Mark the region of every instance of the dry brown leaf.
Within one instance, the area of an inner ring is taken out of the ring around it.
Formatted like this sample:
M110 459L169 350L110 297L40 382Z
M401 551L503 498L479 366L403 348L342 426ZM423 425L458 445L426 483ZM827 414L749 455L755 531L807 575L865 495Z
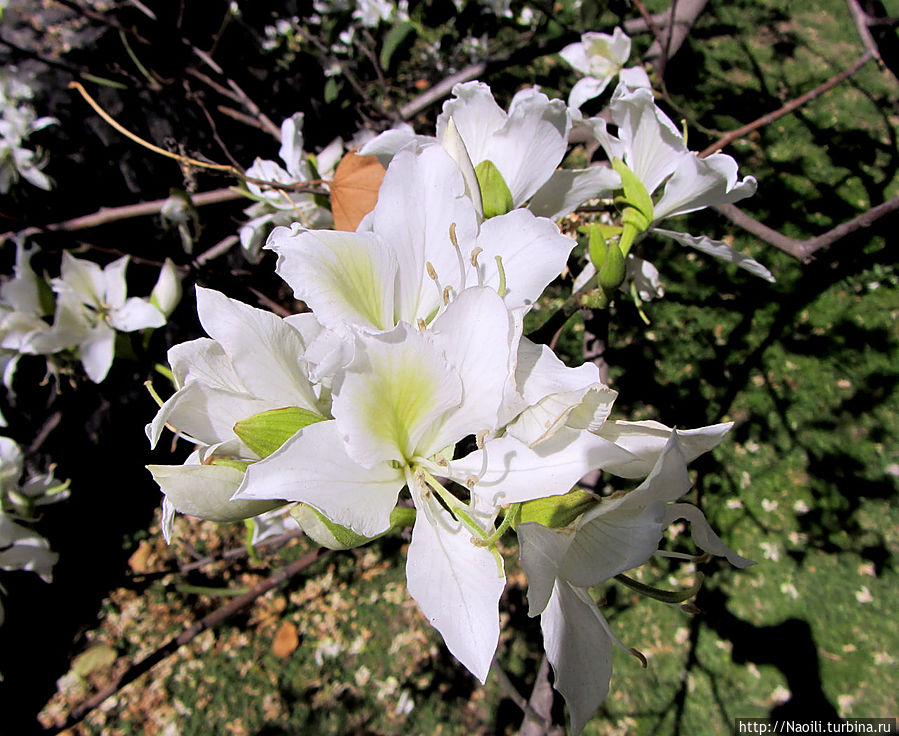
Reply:
M375 156L358 156L354 150L346 154L340 161L330 184L330 194L335 230L355 231L364 216L372 210L377 202L379 189L386 171Z
M280 658L284 658L288 656L296 649L299 644L299 639L297 629L295 625L289 621L284 621L278 629L272 643L272 651L274 655Z
M140 542L136 551L129 557L128 564L134 573L145 573L149 571L148 563L150 555L152 551L152 545L147 539Z

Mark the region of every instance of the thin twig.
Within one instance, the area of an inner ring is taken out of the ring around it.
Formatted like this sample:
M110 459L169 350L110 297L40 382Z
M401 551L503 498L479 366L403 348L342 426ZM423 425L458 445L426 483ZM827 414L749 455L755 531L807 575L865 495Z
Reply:
M557 731L552 725L551 714L553 699L552 688L549 681L549 674L550 668L548 659L544 656L539 667L530 698L528 702L529 708L521 727L518 736L543 736ZM531 716L532 711L537 717Z
M716 152L725 146L755 130L764 126L792 112L798 108L828 91L853 75L875 56L867 49L853 64L817 87L789 102L777 110L767 114L750 123L728 133L699 153L699 157L703 158Z
M258 598L298 574L311 565L329 554L331 550L317 549L292 562L246 593L236 597L228 603L214 611L129 668L114 682L72 710L66 721L52 733L58 734L80 722L92 711L117 692L188 643L201 633L218 625L234 614L252 603Z
M95 213L78 217L65 221L38 226L33 226L21 231L21 234L31 235L47 231L72 232L91 228L126 219L143 216L157 214L170 199L166 198L118 207L102 207ZM222 188L192 195L191 200L194 206L214 204L245 198L239 190L232 188ZM17 234L12 231L0 234L0 241Z
M229 251L235 245L240 241L239 236L235 235L229 235L201 254L194 260L194 266L199 267Z

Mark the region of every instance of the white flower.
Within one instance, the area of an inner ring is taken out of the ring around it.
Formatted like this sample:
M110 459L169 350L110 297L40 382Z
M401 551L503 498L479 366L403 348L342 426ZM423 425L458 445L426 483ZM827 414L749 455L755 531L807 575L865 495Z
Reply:
M239 235L245 256L252 262L257 262L266 237L275 226L287 226L296 221L307 227L322 228L333 226L333 219L330 209L317 203L314 194L276 189L264 189L254 182L247 182L247 189L259 201L244 211L251 219L240 228ZM281 128L282 142L279 154L287 169L273 161L257 159L247 172L248 177L285 184L297 184L313 180L313 173L303 147L302 125L304 117L302 113L297 113L283 121ZM331 177L343 152L343 144L340 139L336 139L314 158L319 177Z
M501 560L489 540L500 505L563 492L592 467L602 466L607 460L622 461L628 454L595 435L565 436L534 451L510 435L486 441L481 448L456 461L450 448L468 436L486 437L500 428L505 400L513 377L520 331L503 300L489 287L465 289L422 333L403 321L387 332L355 332L355 359L335 381L333 419L303 428L271 456L250 466L237 498L298 500L314 507L332 521L368 538L386 531L401 488L407 486L418 511L407 563L408 588L428 619L441 632L451 652L480 680L485 680L499 635L497 605L504 583ZM447 478L467 488L472 495L469 504L454 496L437 478Z
M532 617L540 614L546 652L555 674L555 687L564 696L570 712L572 733L579 733L607 694L612 667L612 644L627 650L614 635L588 592L588 588L598 585L625 571L641 565L656 553L664 528L680 517L692 522L694 540L699 547L710 553L724 556L738 568L754 564L731 551L714 533L700 510L688 504L673 503L691 488L685 458L680 448L678 434L671 432L650 474L638 488L615 500L604 499L566 528L552 529L533 522L519 524L517 530L521 547L521 562L528 578L529 613Z
M773 277L765 267L722 242L658 228L658 223L664 219L715 205L736 202L755 193L757 186L756 181L751 175L738 182L737 164L730 156L718 153L702 159L688 149L682 136L670 119L656 107L651 91L647 89L631 89L620 83L610 105L613 123L617 126L617 137L608 132L606 122L598 117L587 121L609 158L621 160L640 181L653 200L651 232L671 238L721 259L730 261L753 274L773 282Z
M407 147L415 149L440 143L447 149L465 176L469 196L476 200L478 188L471 183L472 171L489 161L498 171L510 196L508 210L526 204L535 214L555 219L569 213L585 200L609 194L620 182L618 175L603 166L580 170L557 170L567 150L571 121L566 105L560 100L550 100L536 89L523 89L514 96L507 113L497 105L488 86L478 81L455 85L453 89L454 98L446 102L437 120L436 138L415 135L408 126L389 131L375 138L360 150L361 155L377 155L385 165L396 152Z
M164 403L146 430L153 447L167 424L202 447L181 466L148 466L166 496L166 505L174 510L203 518L221 521L243 519L271 509L276 504L230 500L243 480L243 465L259 459L259 454L245 444L235 432L235 424L267 411L293 406L323 418L329 415L329 393L314 385L309 375L318 367L309 363L308 347L313 346L323 362L335 360L333 343L309 313L285 319L228 298L217 292L197 287L197 304L200 321L210 338L202 338L170 348L168 356L178 390ZM166 535L170 536L171 524L166 525Z
M375 209L364 219L356 233L316 230L276 228L266 245L278 254L277 272L313 310L322 325L339 332L354 324L370 330L388 330L401 321L413 324L432 321L452 297L470 286L485 285L502 290L509 309L532 304L550 281L560 273L575 242L561 234L553 223L526 210L516 210L478 225L475 209L466 195L462 176L451 158L438 146L430 146L419 152L401 151L388 167Z
M578 108L585 102L600 95L611 80L620 75L621 81L632 88L651 86L645 71L640 67L624 68L631 52L631 39L617 26L612 35L590 32L583 34L580 42L567 45L559 55L577 71L586 76L578 81L569 94L568 105L573 108Z
M62 259L61 276L53 281L53 288L58 294L56 317L53 332L45 341L34 342L44 349L77 346L80 359L89 378L97 384L105 378L112 363L116 330L127 332L163 326L167 320L162 312L145 299L136 297L127 298L125 274L129 259L127 255L102 268L93 262L76 258L64 251Z

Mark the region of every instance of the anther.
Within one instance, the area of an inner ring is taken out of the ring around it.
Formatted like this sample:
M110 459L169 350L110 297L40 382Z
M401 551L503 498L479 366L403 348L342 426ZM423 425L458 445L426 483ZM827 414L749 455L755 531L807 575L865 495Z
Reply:
M449 231L449 235L452 245L457 249L459 249L459 246L456 234L456 223L454 222L450 224Z
M442 297L444 306L448 306L450 299L452 288L449 284L443 290Z
M429 277L436 282L438 278L436 271L434 267L430 261L426 261L426 269Z
M426 323L422 318L418 318L417 321L417 325L420 332L422 332L426 331L427 327Z
M483 248L477 247L472 250L470 258L471 263L473 267L478 268L478 256L483 252Z

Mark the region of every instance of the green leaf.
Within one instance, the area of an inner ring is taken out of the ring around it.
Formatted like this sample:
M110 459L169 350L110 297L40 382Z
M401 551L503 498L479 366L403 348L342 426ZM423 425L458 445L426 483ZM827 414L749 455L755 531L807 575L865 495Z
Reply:
M236 435L252 450L262 458L267 457L278 449L299 430L312 424L325 420L323 416L299 407L286 407L263 412L236 423L233 428Z
M333 103L339 96L341 90L342 84L336 77L329 77L325 85L323 92L324 101L327 105Z
M511 193L502 175L492 161L484 160L475 167L475 172L481 192L484 215L487 219L507 213L513 209L514 205Z
M390 63L395 52L411 33L415 30L413 25L407 20L403 20L395 24L385 36L379 59L382 69L386 71L390 68Z
M617 205L636 209L646 220L646 224L641 230L646 230L653 219L653 205L651 196L642 182L618 157L612 161L612 167L621 177L624 196L615 199Z
M561 495L548 497L522 503L517 523L528 522L535 522L551 528L560 528L568 525L599 502L598 498L593 494L579 489L574 489L568 493Z

